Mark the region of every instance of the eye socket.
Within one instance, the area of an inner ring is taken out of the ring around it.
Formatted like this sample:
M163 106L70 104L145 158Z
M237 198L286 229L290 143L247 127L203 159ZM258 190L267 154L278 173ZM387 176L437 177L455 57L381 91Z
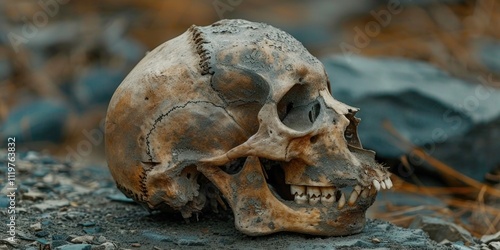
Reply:
M282 99L277 105L279 118L286 126L297 131L305 131L311 128L321 113L321 106L318 100L309 93L311 93L307 85L296 84Z

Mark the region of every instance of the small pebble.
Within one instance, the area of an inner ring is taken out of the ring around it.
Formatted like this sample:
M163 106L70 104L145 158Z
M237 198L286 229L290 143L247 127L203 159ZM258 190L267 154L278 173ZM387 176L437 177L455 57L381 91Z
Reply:
M28 192L23 194L22 197L22 198L27 200L36 201L45 199L46 195L43 193L29 190L31 191Z
M34 208L42 212L49 210L57 209L69 205L69 201L67 200L47 200L42 203L33 205Z
M86 235L82 236L78 236L72 239L71 242L74 243L89 243L93 241L94 237L94 236L89 235Z
M31 225L30 224L30 229L34 231L41 231L42 229L41 223L39 222Z
M500 250L500 241L494 241L496 242L491 242L487 245L491 248L490 249L496 250Z
M98 237L98 242L101 243L105 243L107 241L106 237L101 235L101 236Z
M132 243L131 246L134 247L141 247L141 244L139 243Z

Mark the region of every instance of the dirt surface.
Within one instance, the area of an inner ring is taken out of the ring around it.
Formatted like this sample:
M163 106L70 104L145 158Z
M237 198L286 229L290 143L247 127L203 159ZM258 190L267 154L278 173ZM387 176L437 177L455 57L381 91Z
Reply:
M448 249L430 240L423 231L404 229L383 221L369 220L365 229L361 234L344 237L316 237L297 234L281 233L263 237L251 237L241 234L234 228L232 215L229 211L218 214L209 213L200 215L189 222L185 221L181 216L157 212L150 213L124 196L115 188L114 183L106 167L101 165L74 166L59 162L50 157L40 155L34 152L18 154L15 163L15 178L13 187L18 189L15 195L15 243L8 240L12 213L8 214L10 203L8 195L10 184L2 180L2 194L0 201L3 222L1 226L2 238L0 249L67 249L181 249L185 248L242 249L269 248L288 249L320 249L324 248L351 249L381 248L400 249ZM6 151L1 151L0 156L2 165L7 165ZM6 168L1 168L2 175L6 177Z

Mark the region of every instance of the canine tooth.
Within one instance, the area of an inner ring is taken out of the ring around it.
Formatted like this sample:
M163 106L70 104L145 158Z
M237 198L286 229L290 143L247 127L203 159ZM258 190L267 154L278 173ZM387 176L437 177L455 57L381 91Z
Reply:
M345 196L343 192L342 192L341 196L338 202L338 209L342 209L344 206L346 202Z
M308 186L307 189L307 195L309 200L309 204L312 205L313 205L317 204L320 200L321 195L321 191L319 187Z
M367 188L366 188L362 190L361 195L362 198L367 198L369 194L370 190Z
M358 197L358 192L354 190L352 191L354 192L352 192L348 202L348 204L352 206L357 201Z
M290 186L291 194L293 195L297 194L301 195L299 194L304 194L306 190L305 186L292 185Z
M386 181L380 181L381 188L383 189L387 189L385 182Z
M354 187L354 190L359 194L360 194L362 190L361 186L357 185Z
M335 200L335 188L333 187L321 187L321 200L320 200L322 204L329 207L330 206L332 206Z
M393 186L393 184L390 178L387 178L384 182L386 183L387 189L391 189Z
M381 187L380 184L377 180L373 180L373 185L377 191L379 191Z

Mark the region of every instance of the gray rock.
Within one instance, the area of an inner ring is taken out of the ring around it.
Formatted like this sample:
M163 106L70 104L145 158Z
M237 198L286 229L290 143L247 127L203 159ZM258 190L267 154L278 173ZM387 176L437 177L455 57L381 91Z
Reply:
M460 241L470 243L474 243L474 239L468 231L461 227L453 223L442 220L443 219L428 216L424 216L418 215L412 222L409 228L416 229L421 229L428 234L431 239L435 241L440 242L447 240L451 242L455 242Z

